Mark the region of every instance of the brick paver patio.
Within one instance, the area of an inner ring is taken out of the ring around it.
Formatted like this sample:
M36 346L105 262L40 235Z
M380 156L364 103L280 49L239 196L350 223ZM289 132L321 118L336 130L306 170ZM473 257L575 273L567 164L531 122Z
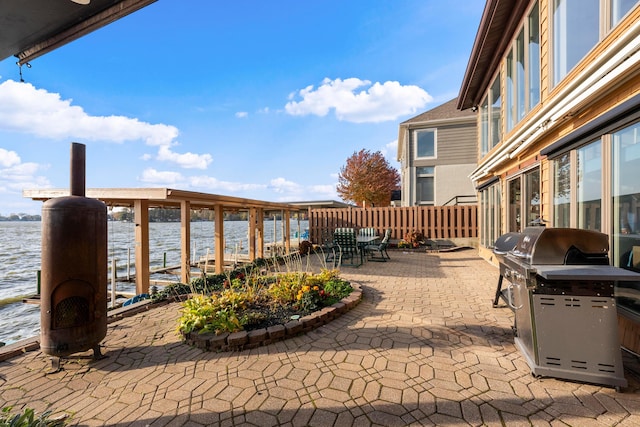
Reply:
M49 358L38 351L30 351L0 363L0 404L71 413L73 424L91 426L201 426L205 425L306 426L402 426L409 425L636 426L640 425L640 384L634 372L625 370L629 386L619 393L611 388L547 378L534 378L513 343L513 315L508 308L491 308L499 270L478 258L474 249L445 253L415 253L391 252L391 262L369 262L359 268L343 267L343 276L362 285L365 297L357 307L331 323L302 336L251 350L228 353L209 353L184 345L175 331L179 305L175 303L111 323L104 344L105 358L97 362L78 354L63 361L63 371L49 375Z

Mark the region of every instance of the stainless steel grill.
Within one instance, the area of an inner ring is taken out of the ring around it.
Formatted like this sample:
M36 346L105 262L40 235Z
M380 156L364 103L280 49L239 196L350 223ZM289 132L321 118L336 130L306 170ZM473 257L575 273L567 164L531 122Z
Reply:
M500 280L494 303L502 296L515 313L515 345L525 358L534 376L546 376L606 385L618 388L627 385L623 370L621 353L617 330L617 314L614 292L616 281L640 281L640 274L608 265L608 236L595 231L563 228L528 227L521 233L516 233L500 242L504 246L495 251L500 261ZM502 277L509 282L508 288L501 291Z

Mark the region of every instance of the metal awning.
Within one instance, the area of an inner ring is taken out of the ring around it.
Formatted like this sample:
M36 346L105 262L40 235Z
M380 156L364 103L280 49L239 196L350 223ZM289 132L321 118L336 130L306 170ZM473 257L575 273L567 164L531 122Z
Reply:
M2 0L0 4L0 61L14 55L19 59L19 63L23 64L59 47L113 22L152 3L157 0L8 0Z

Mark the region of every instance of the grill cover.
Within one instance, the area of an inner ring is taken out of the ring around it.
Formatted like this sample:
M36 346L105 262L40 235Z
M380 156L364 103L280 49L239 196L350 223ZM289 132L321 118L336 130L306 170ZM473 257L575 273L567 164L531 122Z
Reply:
M518 242L510 254L531 265L609 265L608 255L609 245L607 235L596 231L570 228L527 227L521 234Z

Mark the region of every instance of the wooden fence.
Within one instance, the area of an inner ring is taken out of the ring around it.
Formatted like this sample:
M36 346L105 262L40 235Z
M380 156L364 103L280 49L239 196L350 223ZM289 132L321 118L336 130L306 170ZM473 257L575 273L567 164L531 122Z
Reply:
M357 229L365 227L375 227L381 236L388 227L392 230L391 240L400 240L409 232L415 231L420 232L428 239L477 238L478 234L477 215L477 205L458 205L456 206L423 206L405 207L339 208L309 209L309 232L311 241L315 243L323 243L331 240L335 227L352 227Z

